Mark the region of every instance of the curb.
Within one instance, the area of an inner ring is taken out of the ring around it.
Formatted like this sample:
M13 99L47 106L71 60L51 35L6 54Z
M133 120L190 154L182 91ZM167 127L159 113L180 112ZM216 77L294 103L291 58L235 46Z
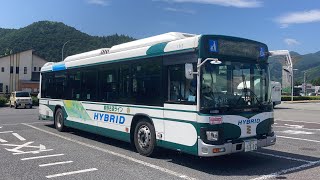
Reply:
M300 103L320 103L320 100L305 100L303 101L283 101L281 102L289 104Z

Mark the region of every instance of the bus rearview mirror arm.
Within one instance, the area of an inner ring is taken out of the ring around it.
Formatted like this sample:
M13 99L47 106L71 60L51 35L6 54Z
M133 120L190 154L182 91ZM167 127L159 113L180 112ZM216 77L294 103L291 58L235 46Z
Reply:
M193 79L193 75L199 75L200 69L207 61L212 61L209 63L214 64L221 64L221 60L220 62L217 58L206 58L204 61L197 65L197 70L195 73L193 70L193 65L190 63L186 63L185 66L185 75L187 79Z

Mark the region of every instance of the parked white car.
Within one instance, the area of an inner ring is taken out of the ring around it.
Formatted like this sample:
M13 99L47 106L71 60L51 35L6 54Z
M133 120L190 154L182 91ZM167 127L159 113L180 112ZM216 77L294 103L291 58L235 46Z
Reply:
M10 103L10 107L14 107L16 108L21 107L28 108L26 107L31 108L32 108L32 99L29 92L17 91L15 91L11 93L10 100L9 105Z

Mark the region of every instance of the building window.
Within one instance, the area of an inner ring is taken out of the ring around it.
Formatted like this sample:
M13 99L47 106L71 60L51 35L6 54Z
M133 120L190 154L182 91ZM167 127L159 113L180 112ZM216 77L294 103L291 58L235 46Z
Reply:
M27 74L27 67L24 67L24 74Z
M41 71L41 67L39 67L39 71Z
M34 66L34 72L38 71L37 70L36 66L35 68Z
M3 92L3 83L0 83L0 92Z
M10 66L10 74L13 74L13 66Z
M19 67L16 67L16 74L19 74Z
M4 67L2 67L1 70L1 72L4 72Z

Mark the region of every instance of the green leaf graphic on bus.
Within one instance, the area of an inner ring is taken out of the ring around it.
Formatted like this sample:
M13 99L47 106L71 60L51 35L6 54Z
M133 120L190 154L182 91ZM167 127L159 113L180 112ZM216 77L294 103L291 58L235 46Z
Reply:
M64 100L64 105L67 113L69 117L81 118L82 119L87 120L91 120L91 119L87 113L85 109L80 102L76 101L68 100Z

